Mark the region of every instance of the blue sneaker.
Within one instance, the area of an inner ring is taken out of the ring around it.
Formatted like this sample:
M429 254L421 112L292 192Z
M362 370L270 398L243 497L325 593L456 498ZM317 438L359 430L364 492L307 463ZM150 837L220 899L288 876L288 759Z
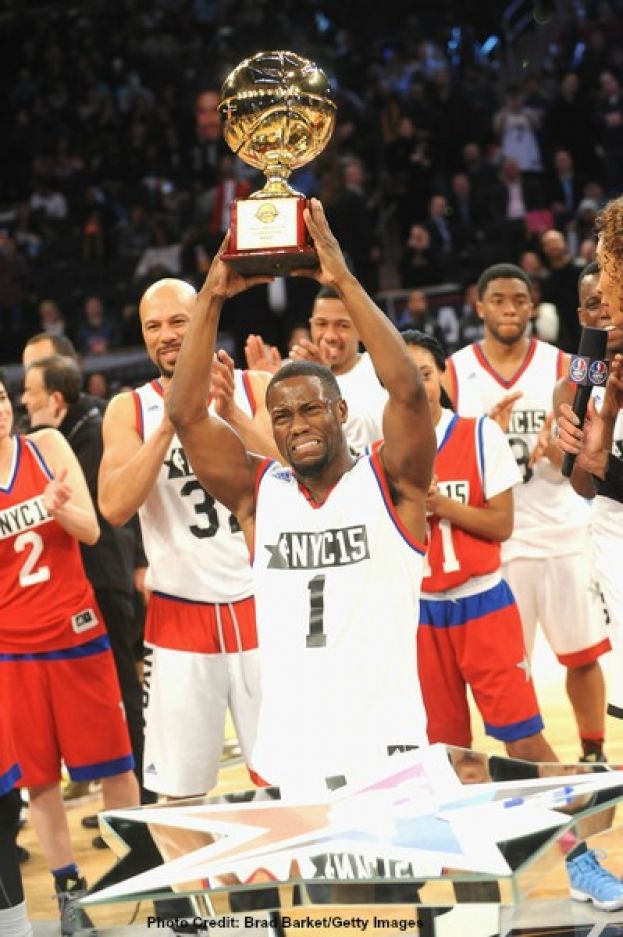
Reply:
M608 911L623 909L623 883L610 872L599 864L597 856L594 850L589 850L571 860L567 860L566 865L571 887L570 894L572 899L585 902L591 901L597 909Z

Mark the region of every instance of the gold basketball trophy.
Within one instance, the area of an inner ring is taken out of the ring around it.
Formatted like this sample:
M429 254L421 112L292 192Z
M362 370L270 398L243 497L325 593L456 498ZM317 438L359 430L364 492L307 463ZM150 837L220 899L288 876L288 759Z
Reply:
M335 122L336 108L327 76L315 64L290 51L265 51L244 60L229 75L222 86L219 112L223 123L225 140L234 153L251 166L262 170L268 179L265 187L248 198L235 200L231 205L230 244L221 257L243 275L267 275L284 276L297 267L316 267L318 262L302 216L307 203L306 197L292 189L287 180L293 170L307 163L322 151L330 138Z

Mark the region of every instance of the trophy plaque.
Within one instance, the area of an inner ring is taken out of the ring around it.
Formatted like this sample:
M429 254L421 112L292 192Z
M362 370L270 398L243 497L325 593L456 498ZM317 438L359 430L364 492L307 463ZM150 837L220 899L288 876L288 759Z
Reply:
M335 122L336 107L327 77L315 64L290 51L265 51L244 60L229 74L222 87L219 108L226 142L235 154L248 164L263 171L267 178L265 187L246 199L235 199L231 206L230 243L221 258L243 275L286 275L295 268L318 266L318 260L308 235L303 215L308 200L288 184L288 178L293 170L307 163L322 151L330 138Z

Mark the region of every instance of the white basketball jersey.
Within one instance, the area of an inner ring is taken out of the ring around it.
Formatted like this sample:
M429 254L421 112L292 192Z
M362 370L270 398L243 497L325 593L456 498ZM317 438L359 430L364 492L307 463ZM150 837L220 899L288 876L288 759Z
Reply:
M270 783L302 785L338 774L353 780L365 768L383 765L392 746L427 744L425 715L417 676L416 637L424 547L409 538L396 515L377 453L363 457L343 476L322 505L316 505L298 483L290 468L266 462L257 493L254 576L262 681L262 700L252 768Z
M623 504L605 496L596 496L592 502L591 519L591 533L595 573L604 596L611 621L610 637L618 656L617 660L623 660L623 582L620 563L623 524ZM618 414L614 429L612 451L619 458L623 457L623 410ZM609 701L615 703L619 709L623 709L623 689L619 675L611 683L609 691ZM593 395L596 399L596 405L599 410L603 402L604 388L593 388Z
M139 512L145 550L149 563L145 583L150 590L189 600L214 603L237 601L252 595L252 581L248 550L236 519L227 509L208 494L196 478L178 438L174 436L154 486ZM159 382L155 380L134 391L138 431L145 441L161 423L164 410L163 392ZM235 403L249 415L253 415L254 406L246 372L235 371Z
M587 548L587 504L575 494L570 484L547 459L541 459L532 468L528 464L530 455L536 445L539 432L548 413L552 410L554 388L564 369L564 353L556 347L532 338L525 359L512 379L506 380L496 372L485 357L480 344L474 343L454 353L449 360L451 376L454 380L457 396L457 410L460 415L475 416L487 413L505 396L519 390L523 395L514 403L507 436L523 478L523 484L514 487L514 531L512 537L502 544L502 561L507 562L516 557L540 557L580 552Z
M354 367L347 373L335 376L340 388L341 395L346 400L348 407L348 417L345 427L345 431L349 446L352 452L359 454L364 451L365 447L383 438L382 421L383 411L388 398L387 393L379 381L369 355L365 353L360 355Z

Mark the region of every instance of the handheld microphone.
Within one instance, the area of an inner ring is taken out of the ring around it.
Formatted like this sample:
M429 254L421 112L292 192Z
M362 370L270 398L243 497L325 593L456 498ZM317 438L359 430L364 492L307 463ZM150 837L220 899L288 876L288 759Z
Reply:
M569 380L577 386L572 407L573 411L580 420L579 427L583 426L593 387L605 385L608 375L608 366L605 360L607 337L607 332L601 329L585 326L582 330L578 354L571 358L569 369ZM570 453L565 453L562 468L562 475L568 478L572 473L576 456Z

